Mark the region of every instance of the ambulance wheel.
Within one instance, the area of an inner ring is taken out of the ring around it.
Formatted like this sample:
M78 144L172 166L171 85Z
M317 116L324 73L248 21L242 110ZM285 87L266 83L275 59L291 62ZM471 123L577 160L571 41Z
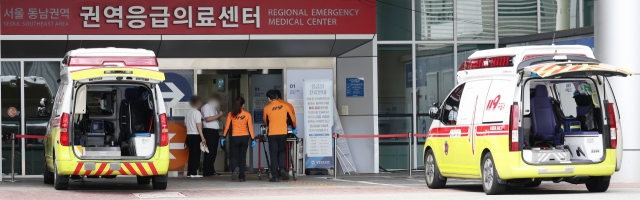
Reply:
M151 177L137 176L137 181L138 185L148 185L151 181Z
M589 192L603 192L607 191L610 184L610 177L592 177L591 180L591 182L585 184Z
M54 182L54 173L48 170L45 162L43 170L44 182L46 184L53 184Z
M427 155L425 159L424 158L425 165L424 163L425 169L425 180L429 188L434 189L444 188L446 184L447 180L447 178L443 177L440 173L435 157L432 150L431 149L427 151Z
M503 184L499 183L499 179L497 171L491 153L487 153L484 157L481 167L482 175L482 181L483 189L487 195L495 195L504 193L506 190L507 184Z
M61 175L59 175L57 168L57 164L55 161L55 157L54 160L54 181L53 183L56 190L68 190L69 176Z
M524 185L526 187L537 187L541 185L542 181L541 180L537 180L537 179L533 181Z
M155 176L151 178L152 184L154 190L166 190L167 186L168 176L166 175L162 175L160 176Z

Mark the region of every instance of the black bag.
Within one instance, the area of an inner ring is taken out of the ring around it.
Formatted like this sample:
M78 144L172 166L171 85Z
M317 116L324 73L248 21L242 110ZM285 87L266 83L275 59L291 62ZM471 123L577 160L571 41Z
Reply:
M149 132L149 110L146 101L134 101L130 102L124 102L121 107L120 114L120 128L121 132L120 137L120 141L128 141L130 137L133 133Z
M555 130L557 131L555 132L564 132L564 130L560 127L564 124L564 120L565 116L560 104L560 103L558 100L552 99L552 104L554 112L556 124Z

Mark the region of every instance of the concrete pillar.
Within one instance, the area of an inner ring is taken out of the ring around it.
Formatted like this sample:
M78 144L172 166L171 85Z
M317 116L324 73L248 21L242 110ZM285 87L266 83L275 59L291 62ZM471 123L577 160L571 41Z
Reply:
M640 19L640 12L637 11L640 7L640 1L618 0L599 0L595 2L595 23L594 27L595 43L594 47L596 58L605 63L627 68L633 71L637 74L640 72L640 66L637 62L637 57L640 52L640 23L633 23L633 19ZM623 158L621 171L614 174L612 182L640 182L640 172L637 168L640 164L640 122L640 105L638 102L640 95L636 87L640 85L640 76L633 76L624 78L610 78L609 80L612 85L618 105L622 124L623 146Z
M556 31L565 30L569 29L570 27L570 0L555 0L557 1L556 20Z

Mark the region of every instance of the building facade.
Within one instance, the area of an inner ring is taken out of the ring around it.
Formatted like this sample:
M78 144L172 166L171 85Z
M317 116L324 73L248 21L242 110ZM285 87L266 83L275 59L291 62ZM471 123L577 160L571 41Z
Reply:
M304 1L282 0L270 1L242 0L232 5L222 1L210 3L185 0L181 5L171 1L141 1L111 4L107 2L71 0L59 5L46 1L24 2L13 0L2 2L2 94L2 174L10 173L10 133L41 135L42 125L49 119L35 115L41 98L52 99L56 93L60 62L65 52L77 48L104 47L108 46L151 49L157 53L161 70L168 74L167 80L177 83L183 95L177 102L185 102L191 94L209 94L211 85L221 86L215 80L226 80L229 84L219 91L231 98L238 96L248 97L254 114L259 114L259 94L252 90L264 77L271 76L275 82L265 81L269 88L283 89L285 96L292 94L290 86L305 80L304 74L315 73L334 80L334 98L346 134L376 135L406 133L426 134L429 128L428 107L443 99L456 84L455 76L458 66L475 51L513 45L550 43L548 34L594 26L594 0L358 0ZM348 140L357 172L372 173L408 168L423 169L422 145L425 139L391 138ZM41 145L37 139L23 139L16 142L17 161L14 167L19 175L40 175L43 164ZM362 95L348 95L346 79L364 79ZM516 38L547 33L546 39L529 41ZM594 37L590 34L559 38L558 42ZM179 106L171 107L175 123L181 122ZM239 89L233 92L231 88L236 81ZM165 85L162 91L175 92ZM239 6L234 15L229 9ZM185 153L175 149L175 155Z

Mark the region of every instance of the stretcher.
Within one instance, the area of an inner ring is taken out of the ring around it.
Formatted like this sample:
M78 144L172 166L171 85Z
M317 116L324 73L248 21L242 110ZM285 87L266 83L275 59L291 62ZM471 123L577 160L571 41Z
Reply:
M259 142L258 145L258 149L262 148L265 155L266 160L267 164L267 167L263 167L261 163L262 159L261 160L261 155L262 151L258 150L258 179L262 180L261 174L266 174L270 180L271 174L269 169L270 165L270 159L268 147L267 143L268 141L268 128L264 125L260 125L260 133L258 137ZM295 167L294 162L296 158L295 153L296 155L295 148L291 147L297 145L298 137L294 134L290 132L287 136L286 165L287 173L291 172L293 180L297 180ZM291 151L294 150L294 152Z

